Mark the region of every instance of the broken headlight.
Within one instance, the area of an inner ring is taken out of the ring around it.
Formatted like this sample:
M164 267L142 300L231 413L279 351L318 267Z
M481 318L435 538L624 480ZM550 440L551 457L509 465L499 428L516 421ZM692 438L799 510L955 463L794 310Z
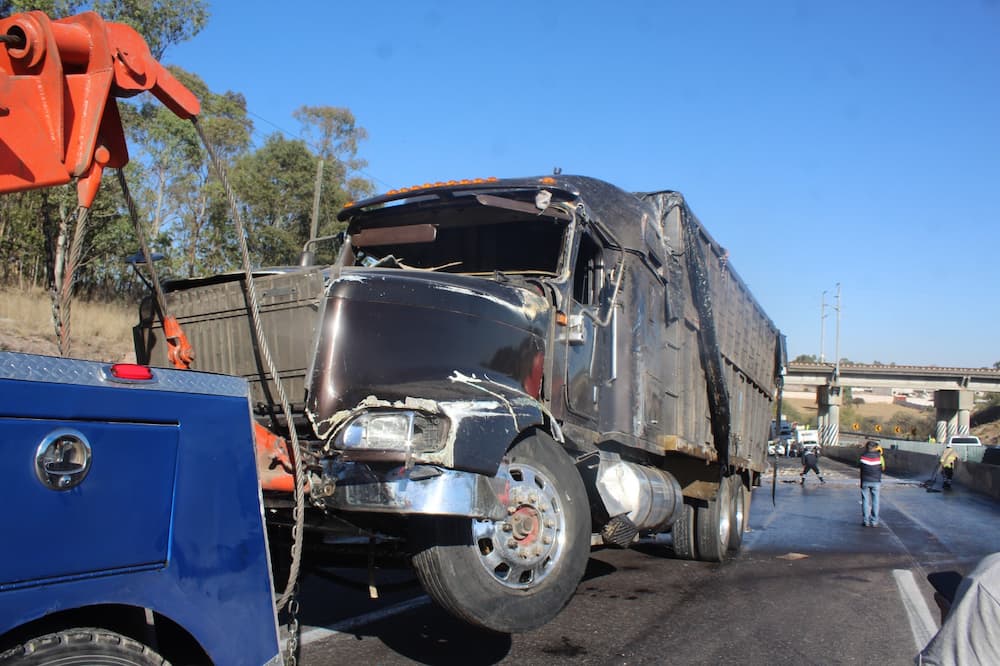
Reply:
M443 447L446 433L445 420L415 411L371 411L362 413L347 423L337 436L333 445L338 449L361 451L391 451L421 453L427 453L439 450Z

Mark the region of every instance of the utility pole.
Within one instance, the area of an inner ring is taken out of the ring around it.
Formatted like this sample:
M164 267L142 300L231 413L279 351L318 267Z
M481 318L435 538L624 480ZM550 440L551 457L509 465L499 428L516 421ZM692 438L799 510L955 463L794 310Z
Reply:
M840 356L839 352L840 332L841 304L841 286L839 282L836 285L836 304L835 308L836 312L836 330L835 353L836 357L835 362L835 376L839 378Z
M823 363L825 359L824 352L825 325L826 311L825 296L828 291L824 290L821 296L821 330L820 339L819 362Z

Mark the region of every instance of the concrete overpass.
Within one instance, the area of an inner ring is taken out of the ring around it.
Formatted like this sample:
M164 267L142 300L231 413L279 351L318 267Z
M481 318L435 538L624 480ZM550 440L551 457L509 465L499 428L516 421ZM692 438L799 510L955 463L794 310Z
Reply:
M948 436L968 434L970 412L973 406L974 392L1000 392L1000 370L981 368L961 368L930 366L912 366L842 363L838 366L827 363L790 363L786 368L785 383L816 387L821 442L822 446L836 446L839 441L839 410L842 403L841 390L846 387L869 388L903 388L933 390L936 414L936 439L943 442Z
M961 368L930 366L879 365L865 364L840 364L838 380L836 365L827 363L789 363L786 368L785 383L818 386L838 384L844 387L873 388L903 388L933 390L952 390L967 389L973 391L1000 392L1000 370L980 368Z

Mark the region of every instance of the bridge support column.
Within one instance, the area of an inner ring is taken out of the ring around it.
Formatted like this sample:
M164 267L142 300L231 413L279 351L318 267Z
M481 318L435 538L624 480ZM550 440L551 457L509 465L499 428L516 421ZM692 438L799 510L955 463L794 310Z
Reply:
M837 385L817 386L817 398L820 434L820 443L823 448L830 446L835 447L839 445L839 425L840 417L839 412L842 401L841 394L841 387Z
M956 390L936 390L934 396L934 401L936 412L936 437L939 442L943 442L950 436L968 434L970 425L970 412L974 403L974 391L966 389L958 389Z

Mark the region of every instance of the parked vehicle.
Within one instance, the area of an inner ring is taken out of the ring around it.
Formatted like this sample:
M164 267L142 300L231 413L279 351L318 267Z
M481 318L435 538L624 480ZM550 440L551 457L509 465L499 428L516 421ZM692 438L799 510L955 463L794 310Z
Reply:
M980 439L977 436L967 435L952 435L947 438L946 443L947 446L982 446Z
M819 446L819 432L817 429L797 428L795 432L793 444L793 455L798 456L802 456L807 448Z
M264 336L273 342L278 370L287 384L296 415L292 424L276 416L274 388L247 323L242 275L220 275L168 284L167 301L197 350L193 367L245 377L251 382L257 420L283 436L292 425L305 445L312 509L308 522L335 543L335 533L370 535L377 547L405 548L426 590L441 606L467 622L501 632L529 630L549 621L568 602L584 572L594 532L609 544L626 548L641 534L672 532L675 553L684 558L719 561L740 547L752 488L764 467L771 405L783 352L779 333L678 192L632 195L597 179L562 175L519 179L478 179L403 189L349 205L338 216L349 225L336 265L275 270L259 276ZM137 333L139 358L161 366L167 362L163 335L149 303ZM287 488L277 454L264 487L271 522L289 522Z

